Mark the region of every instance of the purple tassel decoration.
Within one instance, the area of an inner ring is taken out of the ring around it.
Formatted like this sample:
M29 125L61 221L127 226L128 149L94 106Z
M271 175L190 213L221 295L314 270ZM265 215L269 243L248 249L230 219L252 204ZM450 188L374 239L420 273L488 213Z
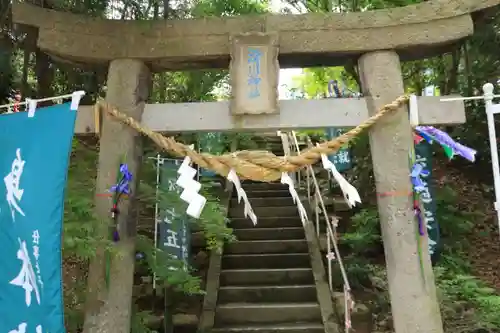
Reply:
M110 192L115 192L121 194L130 194L129 182L132 180L132 174L129 172L128 167L126 164L121 164L120 167L120 172L122 176L121 180L115 185L111 186Z
M413 187L415 192L419 193L426 188L425 187L422 181L421 177L423 176L425 177L429 175L429 171L424 169L422 165L418 163L415 163L412 168L410 176Z
M115 229L113 232L113 240L114 242L118 242L120 240L120 236L119 235L118 230Z
M424 236L425 234L424 226L422 218L422 213L419 207L415 205L414 209L414 213L417 218L418 222L418 227L420 236Z
M475 154L478 152L455 141L446 133L431 126L417 126L416 131L420 133L424 136L427 135L432 137L436 141L442 145L450 147L454 153L461 156L469 161L474 162L475 160Z

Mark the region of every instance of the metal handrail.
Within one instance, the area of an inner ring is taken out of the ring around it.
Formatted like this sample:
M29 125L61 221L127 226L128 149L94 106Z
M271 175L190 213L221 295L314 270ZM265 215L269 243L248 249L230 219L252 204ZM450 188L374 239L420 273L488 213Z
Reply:
M320 234L320 209L325 219L327 239L328 265L328 279L330 292L333 294L333 287L332 264L333 258L330 257L332 250L339 265L344 285L344 296L346 333L351 328L350 311L353 306L351 293L351 289L337 243L337 232L336 228L339 220L335 217L329 218L315 173L312 165L306 166L306 176L307 196L310 206L314 207L315 227L318 238ZM280 131L277 135L281 136L285 156L291 156L292 152L298 155L301 152L295 131L287 132ZM301 178L299 171L295 177L300 189ZM312 142L309 136L305 136L309 146L312 146ZM314 194L311 196L311 184L314 188ZM306 223L310 222L308 218Z

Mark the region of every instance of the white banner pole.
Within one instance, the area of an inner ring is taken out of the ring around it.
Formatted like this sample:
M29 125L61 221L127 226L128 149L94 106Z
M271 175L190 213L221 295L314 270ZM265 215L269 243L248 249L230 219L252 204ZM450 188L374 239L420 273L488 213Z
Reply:
M494 178L495 200L494 206L497 213L497 218L499 230L500 230L500 171L498 155L497 138L496 134L494 114L499 113L500 111L500 105L492 102L494 96L493 92L494 88L493 84L487 82L483 87L485 106L488 127L491 156L492 169Z
M159 203L158 205L159 195L160 173L160 167L163 163L163 161L160 154L158 154L155 159L156 159L156 192L155 199L156 197L155 208L154 231L154 243L155 251L157 250L158 242L158 225L160 221L159 220ZM156 275L157 274L153 273L153 290L156 290ZM156 255L155 257L155 266L156 264Z

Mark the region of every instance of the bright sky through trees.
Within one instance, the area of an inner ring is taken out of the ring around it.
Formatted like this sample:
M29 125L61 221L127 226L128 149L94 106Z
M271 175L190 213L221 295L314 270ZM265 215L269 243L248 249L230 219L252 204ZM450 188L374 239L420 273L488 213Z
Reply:
M280 69L279 88L279 99L290 99L289 92L289 88L291 88L293 83L293 77L295 77L302 74L302 69L298 68L292 68L288 69ZM295 9L291 7L286 5L282 0L270 0L270 10L275 13L279 12L285 7L289 8L293 13L299 13Z

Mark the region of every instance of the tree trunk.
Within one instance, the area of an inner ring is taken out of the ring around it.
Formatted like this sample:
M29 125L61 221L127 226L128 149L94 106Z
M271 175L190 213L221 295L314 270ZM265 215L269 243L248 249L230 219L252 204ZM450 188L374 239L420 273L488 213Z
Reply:
M448 79L446 80L445 91L441 93L443 94L441 95L448 95L458 90L458 74L461 57L461 48L459 45L452 53L452 66L450 70L448 75Z
M7 100L10 95L10 90L12 87L12 75L13 71L11 58L12 60L13 47L12 43L9 38L8 40L6 35L0 35L0 101L2 104L7 102Z
M467 95L465 96L473 96L474 90L472 77L471 72L471 67L469 53L469 47L468 41L465 41L463 45L464 51L464 64L465 68L464 70L465 76L467 79Z
M24 98L25 97L30 95L30 91L28 81L28 74L30 63L30 58L31 52L27 49L24 50L23 59L22 75L21 90L21 94Z
M53 92L52 85L54 77L54 71L50 63L50 59L48 55L38 49L36 52L36 64L37 88L37 96L40 98L53 96Z
M142 146L140 134L104 115L100 145L99 166L96 187L96 194L105 194L116 181L119 164L122 162L121 158L125 156L128 167L133 176L133 180L130 184L131 195L119 203L119 213L117 219L120 240L112 245L114 249L110 262L109 277L109 286L105 286L106 277L105 270L106 258L104 246L100 246L96 251L95 257L91 260L88 279L84 333L91 333L130 332L130 328L132 312L132 295L135 260L135 240L138 215L136 201L137 195L138 173L142 155ZM150 84L150 72L143 63L137 60L124 59L112 61L109 68L107 87L107 102L116 107L122 112L140 121L149 92ZM110 214L112 206L112 197L96 196L96 214L99 220L96 230L98 238L108 239Z

